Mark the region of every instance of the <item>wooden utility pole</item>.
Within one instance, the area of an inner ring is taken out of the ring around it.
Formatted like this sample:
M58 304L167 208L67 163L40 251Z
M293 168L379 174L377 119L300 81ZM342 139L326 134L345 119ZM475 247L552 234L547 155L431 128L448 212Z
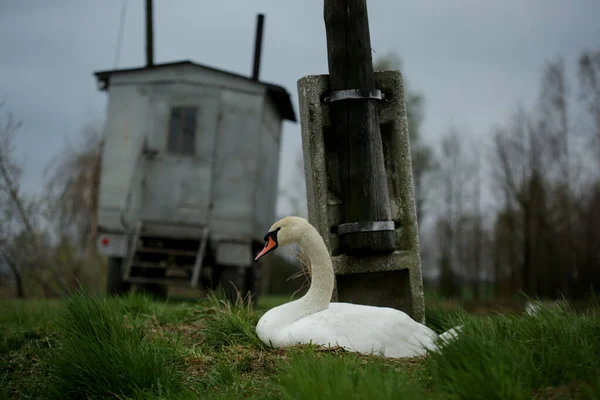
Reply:
M146 30L146 66L151 68L154 64L154 57L153 34L153 7L152 0L146 0L146 12L145 16Z
M342 207L341 223L338 228L343 252L352 255L364 255L390 252L395 249L395 232L391 216L378 113L375 106L377 99L371 52L371 48L366 0L324 0L324 16L326 29L330 86L329 100L332 129L338 144L339 173Z
M309 221L322 236L330 254L336 278L332 301L394 308L405 311L415 320L424 323L424 300L408 128L401 71L373 72L366 0L324 0L324 17L327 35L329 75L308 75L298 80L298 87ZM386 128L381 133L380 124Z

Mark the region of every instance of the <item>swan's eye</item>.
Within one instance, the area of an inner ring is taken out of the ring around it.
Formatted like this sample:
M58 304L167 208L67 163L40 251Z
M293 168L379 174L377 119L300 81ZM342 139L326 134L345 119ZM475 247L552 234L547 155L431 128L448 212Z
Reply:
M279 227L278 228L274 230L269 232L265 235L263 240L266 242L267 242L269 237L271 237L276 243L277 241L277 235L278 231L282 228Z

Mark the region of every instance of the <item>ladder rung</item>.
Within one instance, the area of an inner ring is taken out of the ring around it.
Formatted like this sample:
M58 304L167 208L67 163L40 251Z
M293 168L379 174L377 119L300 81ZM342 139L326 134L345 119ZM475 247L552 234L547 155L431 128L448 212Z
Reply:
M132 263L132 267L151 268L161 269L165 269L168 267L159 264L145 261L138 261L134 260Z
M171 255L177 255L195 257L197 253L196 251L183 250L163 248L144 247L140 247L136 249L136 253L157 253Z
M136 284L155 284L174 285L191 286L190 278L159 278L137 277L130 277L128 282Z

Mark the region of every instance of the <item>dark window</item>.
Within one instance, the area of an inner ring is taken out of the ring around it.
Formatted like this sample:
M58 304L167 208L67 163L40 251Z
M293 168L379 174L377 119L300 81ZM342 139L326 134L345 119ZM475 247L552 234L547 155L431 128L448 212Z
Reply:
M197 108L189 107L172 107L169 127L167 148L168 152L177 154L190 155L194 155L195 151L195 137L197 113Z

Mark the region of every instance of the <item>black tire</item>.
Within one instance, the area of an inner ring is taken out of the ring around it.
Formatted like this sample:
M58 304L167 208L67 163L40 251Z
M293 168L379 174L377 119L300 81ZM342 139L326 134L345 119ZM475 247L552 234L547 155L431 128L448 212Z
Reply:
M107 276L106 289L109 294L116 295L120 295L125 293L129 291L131 285L123 281L122 274L122 258L116 257L110 257L108 260L108 267Z
M152 284L141 284L137 287L140 292L149 294L154 297L162 299L166 298L168 293L168 289L166 285L160 284L150 283Z
M154 297L159 299L163 299L167 297L168 292L168 288L166 284L152 283L147 283L145 284L138 284L137 287L138 291L149 294ZM144 276L150 278L157 278L164 279L166 275L166 271L163 269L155 269L148 271L144 272Z
M249 267L223 266L218 265L213 268L213 282L215 282L223 293L228 301L235 303L238 299L238 295L246 305L250 298L255 305L258 299L256 272L254 265Z
M218 265L214 265L212 273L214 290L223 295L229 302L235 303L238 295L237 293L239 290L241 295L240 281L238 271L238 267Z
M251 297L253 305L256 305L260 296L261 292L261 277L259 267L256 263L246 268L245 279L245 284L246 292Z

